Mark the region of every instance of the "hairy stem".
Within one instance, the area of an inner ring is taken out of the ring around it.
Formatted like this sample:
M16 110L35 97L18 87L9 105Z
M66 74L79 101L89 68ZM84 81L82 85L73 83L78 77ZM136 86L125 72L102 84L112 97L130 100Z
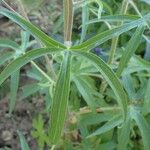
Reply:
M71 40L72 34L73 20L73 1L71 0L65 0L63 1L64 15L64 44L68 47L70 47L72 44Z
M42 69L33 61L31 61L31 64L44 76L49 82L54 83L54 82Z
M117 106L114 106L110 107L105 107L97 108L96 111L97 113L101 113L109 111L114 112L122 110L121 109L121 108ZM92 110L86 107L83 108L82 107L78 113L76 113L76 115L80 115L90 113L92 113Z

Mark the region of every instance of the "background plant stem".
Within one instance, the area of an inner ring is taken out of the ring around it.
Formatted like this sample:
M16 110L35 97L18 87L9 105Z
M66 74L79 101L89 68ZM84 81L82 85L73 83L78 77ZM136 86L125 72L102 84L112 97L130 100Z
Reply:
M112 64L114 57L117 47L119 38L119 35L118 37L114 37L112 40L110 52L108 60L108 63L109 65ZM129 4L128 0L123 0L120 12L120 15L122 15L126 14L128 8L128 4ZM101 86L100 87L100 91L103 93L107 87L107 82L104 80L103 79ZM119 22L118 21L117 26L119 26L123 25L123 22Z
M71 0L65 0L63 1L64 15L64 44L68 47L70 47L72 44L71 40L72 34L73 20L73 1Z
M98 113L103 113L109 111L114 112L122 110L121 109L121 108L117 106L114 106L110 107L105 107L97 108L96 111ZM89 113L92 113L92 110L88 108L84 107L86 108L81 108L79 112L76 113L76 115L81 115Z
M118 43L119 36L114 38L113 37L112 41L110 53L108 61L108 64L111 64L113 61L116 50ZM122 15L126 14L128 6L128 2L129 4L128 0L123 0L120 12L120 15ZM122 22L120 22L116 25L119 26L120 26L124 23Z

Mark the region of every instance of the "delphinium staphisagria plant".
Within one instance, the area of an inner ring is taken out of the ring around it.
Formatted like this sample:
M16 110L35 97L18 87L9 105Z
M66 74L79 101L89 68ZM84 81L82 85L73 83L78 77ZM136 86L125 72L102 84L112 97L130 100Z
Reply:
M149 18L150 20L150 13L141 13L133 0L124 0L120 3L116 2L116 6L120 5L118 14L113 15L111 8L106 1L98 0L89 0L84 1L63 0L64 43L59 42L47 35L29 21L25 15L23 17L17 13L0 6L0 13L19 25L24 31L22 34L22 42L21 46L14 42L6 39L0 40L0 47L8 47L15 51L5 53L0 56L0 64L3 65L7 60L10 63L0 72L0 85L11 75L12 97L10 103L10 115L15 107L16 97L19 81L19 69L30 62L33 66L35 71L34 78L38 79L36 84L24 87L24 98L33 93L42 90L40 88L47 89L52 100L48 108L49 116L48 129L45 129L43 118L40 114L38 119L33 120L33 126L35 130L32 135L37 138L40 149L44 149L45 144L53 149L61 148L70 149L92 149L96 150L101 149L134 149L136 141L132 140L135 136L142 137L142 144L140 143L140 149L150 150L150 131L148 117L150 103L148 99L149 96L150 82L145 76L149 77L150 63L134 54L141 44L148 40L147 31L150 27ZM33 60L46 55L50 55L57 64L61 64L58 74L53 70L55 77L41 69ZM74 144L70 139L65 140L66 127L66 123L68 119L68 113L73 113L71 122L75 123L74 129L79 137ZM82 10L81 29L80 39L76 40L72 40L73 19L80 9ZM87 37L89 31L89 27L97 22L98 30L92 38ZM24 137L20 131L18 131L21 143L22 149L29 149ZM35 41L40 44L40 48L34 49L27 51ZM36 39L33 41L29 41L29 33ZM111 50L105 53L102 49L103 47L107 47ZM126 14L131 9L136 15ZM28 87L36 89L31 92L27 91ZM124 41L121 48L119 41ZM112 40L111 46L108 42ZM120 37L121 33L124 35ZM81 101L84 99L85 103Z

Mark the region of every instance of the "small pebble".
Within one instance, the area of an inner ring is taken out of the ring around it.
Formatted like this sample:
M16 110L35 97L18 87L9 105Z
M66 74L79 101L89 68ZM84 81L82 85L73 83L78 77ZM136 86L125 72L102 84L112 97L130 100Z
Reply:
M4 141L8 141L12 139L12 137L13 137L11 132L9 131L3 131L2 134L2 138Z

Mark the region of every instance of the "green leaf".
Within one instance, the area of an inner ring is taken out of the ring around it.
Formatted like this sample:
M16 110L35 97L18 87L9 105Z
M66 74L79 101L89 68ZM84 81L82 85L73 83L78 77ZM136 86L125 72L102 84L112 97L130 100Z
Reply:
M150 127L148 123L145 119L141 114L138 109L139 108L137 108L133 106L132 106L130 110L131 110L130 114L131 116L135 121L140 130L142 136L144 147L145 150L149 150L150 148L150 141L149 143L150 135Z
M150 62L146 60L145 60L138 56L134 56L135 63L136 63L142 67L140 68L144 68L149 71L150 71Z
M111 15L109 16L103 16L99 19L93 19L87 22L86 21L86 25L87 25L100 22L106 22L104 21L111 22L116 22L121 21L119 22L126 21L131 21L141 18L136 15Z
M57 79L56 87L53 99L51 114L50 123L50 127L49 134L50 140L52 144L56 144L59 140L64 126L67 110L68 102L70 87L70 53L68 52L66 53L65 53L63 62L61 68L61 69L58 80Z
M0 74L0 85L13 73L29 62L32 60L42 56L46 54L50 54L56 52L60 50L59 48L39 48L41 49L37 49L30 51L23 55L19 57L13 61L7 66L6 67Z
M60 31L63 24L63 20L64 22L63 17L63 12L55 22L55 26L53 26L52 34L54 35L58 33Z
M118 116L119 115L116 116L111 119L111 120L106 123L101 127L88 136L88 138L98 135L102 134L114 128L119 125L123 122L123 120L120 115Z
M119 77L126 66L130 59L137 49L140 44L140 43L142 36L143 32L145 28L142 24L141 26L139 26L134 34L128 43L125 49L125 51L124 51L119 64L119 65L116 73Z
M118 144L117 149L120 150L128 150L127 146L130 140L130 133L131 119L129 115L126 120L120 129L117 130L119 131L118 138Z
M40 39L42 43L49 47L49 46L53 46L59 48L57 47L63 48L67 48L64 45L56 41L47 35L35 26L27 21L21 16L20 15L10 11L2 7L0 7L0 14L1 14L7 17L19 25L24 29L32 34L36 38Z
M105 1L102 1L105 12L106 12L111 15L113 14L112 8L110 4Z
M136 94L133 82L132 78L130 74L126 74L122 76L122 80L124 87L128 94L128 96L130 100L134 100L135 98L135 94Z
M127 108L127 101L128 99L126 94L119 80L115 74L107 64L100 58L95 55L91 53L81 52L74 52L74 54L87 58L101 73L105 79L111 87L115 94L117 98L117 101L121 108L123 113L125 119Z
M19 83L20 70L18 70L11 75L10 86L10 94L9 109L9 113L10 115L13 111L15 107L17 99L17 94Z
M96 109L96 104L94 100L94 98L92 94L93 94L93 92L88 84L85 79L83 79L79 76L75 76L73 79L74 83L75 83L78 90L86 102L91 108L93 111Z
M83 42L86 36L87 28L86 22L89 20L89 10L87 5L86 5L82 7L82 27L81 38L80 42L81 40L81 44Z
M129 23L123 25L119 27L114 28L110 30L105 31L101 33L100 33L86 41L79 45L71 47L71 49L75 50L79 50L82 51L80 50L88 51L88 50L96 47L114 37L118 36L123 33L128 31L140 25L145 23L145 19L146 20L150 18L150 12L149 14L140 19L133 21Z
M16 51L16 50L20 48L20 46L15 42L11 40L7 39L0 39L0 47L6 48L10 48Z
M97 146L95 150L109 150L107 149L111 150L115 150L117 145L116 144L113 140L112 141L106 142L101 144Z
M21 99L23 99L35 93L41 89L43 89L43 87L41 87L39 83L34 83L32 84L26 85L22 87L22 89L23 93Z
M30 149L25 138L21 132L19 131L16 132L18 133L21 145L21 150L30 150Z
M150 114L150 108L149 110L150 106L150 98L149 100L150 96L150 79L149 79L147 84L144 98L144 105L142 109L144 115L148 114L149 112Z
M131 1L129 2L131 6L132 6L136 13L137 14L142 18L143 17L139 10L134 2L135 1ZM150 24L149 20L145 20L145 24L147 25L148 29L150 29Z
M85 114L79 116L79 122L80 124L84 124L86 126L97 124L99 124L103 122L109 121L114 115L115 114L116 114L119 112L115 113L116 112L111 113L107 113L103 112L104 113L95 113L97 114L93 113L89 113Z
M150 62L143 59L138 56L134 55L131 59L127 68L124 70L123 75L130 74L136 72L144 71L145 70L149 72L150 70Z
M13 58L14 58L15 54L14 52L6 52L3 54L1 54L0 59L0 65L2 65L7 61Z

